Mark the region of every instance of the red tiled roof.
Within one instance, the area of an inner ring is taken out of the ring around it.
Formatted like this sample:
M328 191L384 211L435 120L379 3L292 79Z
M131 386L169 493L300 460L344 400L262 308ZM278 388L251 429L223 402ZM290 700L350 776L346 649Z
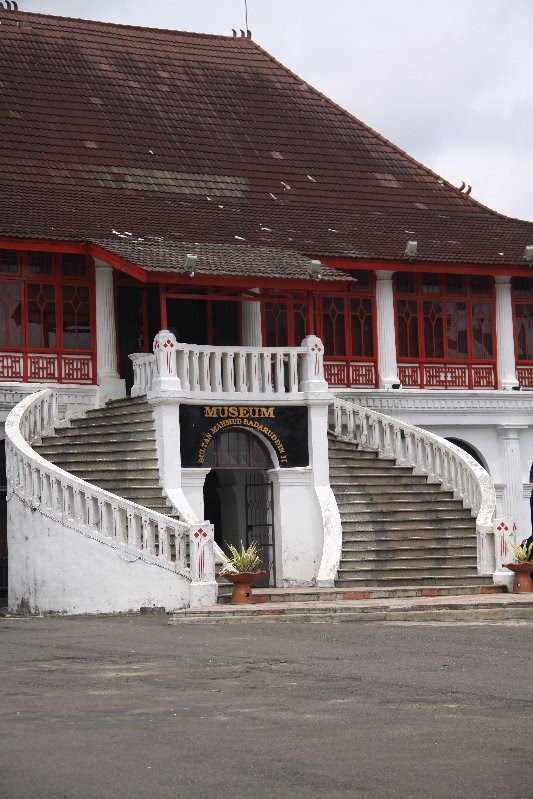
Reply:
M524 245L533 243L533 224L501 216L458 191L295 76L249 39L214 36L115 25L17 12L0 12L0 189L2 196L0 235L79 241L119 241L124 230L138 237L160 237L162 251L187 242L248 248L257 247L311 256L402 260L406 239L417 239L419 260L442 262L521 265ZM155 268L149 258L143 268Z

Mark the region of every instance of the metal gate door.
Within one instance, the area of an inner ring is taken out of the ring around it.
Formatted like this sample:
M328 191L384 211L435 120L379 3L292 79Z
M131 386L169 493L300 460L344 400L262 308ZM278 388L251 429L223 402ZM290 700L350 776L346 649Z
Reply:
M247 475L245 487L246 522L246 546L255 541L258 545L258 553L262 561L262 567L267 573L253 584L258 587L275 586L274 516L273 511L273 486L264 472L258 471Z

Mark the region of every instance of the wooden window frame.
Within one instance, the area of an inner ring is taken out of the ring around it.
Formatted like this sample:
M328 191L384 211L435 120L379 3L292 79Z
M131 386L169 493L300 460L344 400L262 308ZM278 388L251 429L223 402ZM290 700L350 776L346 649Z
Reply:
M21 346L8 345L0 347L0 381L69 383L80 384L93 384L97 383L96 362L96 329L94 267L92 259L87 256L79 256L86 260L86 276L63 276L63 256L71 254L44 250L31 251L32 255L41 253L49 255L51 262L51 273L40 274L30 271L28 260L29 251L3 248L4 252L17 252L18 272L0 271L0 282L7 284L19 284L21 288L20 304L21 314L22 340ZM63 287L71 286L88 288L90 343L88 348L64 347ZM55 310L55 346L29 346L29 286L53 286Z
M476 276L451 273L408 273L413 285L413 291L402 291L397 282L406 273L396 273L394 281L394 296L397 360L401 382L404 387L436 388L495 389L497 385L497 355L495 290L493 277L489 275L479 276L489 281L489 291L483 294L475 289ZM467 358L450 356L448 348L447 304L465 302L466 312ZM442 305L443 355L436 357L426 356L426 338L424 326L424 304L432 300ZM416 303L418 342L418 356L401 355L399 304L402 300ZM489 304L491 311L490 333L492 345L492 356L474 357L474 304ZM449 289L448 282L453 276L464 280L464 291L460 293ZM424 278L429 274L435 281L436 290L424 292Z

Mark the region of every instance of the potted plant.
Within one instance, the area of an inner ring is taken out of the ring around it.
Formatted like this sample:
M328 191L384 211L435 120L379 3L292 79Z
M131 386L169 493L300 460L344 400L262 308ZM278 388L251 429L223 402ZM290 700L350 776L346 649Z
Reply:
M516 546L510 542L515 554L515 558L513 563L504 564L505 567L514 572L513 592L533 592L533 581L532 577L533 569L533 541L528 544L527 540Z
M246 549L242 541L240 541L240 550L231 544L227 544L230 555L224 555L224 560L220 572L221 576L233 583L231 604L253 604L254 600L250 583L266 573L258 568L262 563L258 553L258 546L256 542L252 542Z

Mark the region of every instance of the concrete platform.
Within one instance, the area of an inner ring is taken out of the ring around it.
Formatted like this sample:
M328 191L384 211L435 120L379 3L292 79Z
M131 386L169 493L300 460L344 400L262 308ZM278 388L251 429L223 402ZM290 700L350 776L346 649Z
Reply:
M427 621L449 622L454 621L482 621L533 620L533 594L512 594L494 593L470 595L398 597L363 599L339 599L331 595L327 600L317 591L311 600L308 591L302 591L300 601L295 601L295 593L293 589L284 595L280 592L275 601L259 601L251 605L217 605L198 609L185 609L171 614L169 624L194 623L217 624L222 623L290 621L328 622ZM290 594L291 601L286 600Z

